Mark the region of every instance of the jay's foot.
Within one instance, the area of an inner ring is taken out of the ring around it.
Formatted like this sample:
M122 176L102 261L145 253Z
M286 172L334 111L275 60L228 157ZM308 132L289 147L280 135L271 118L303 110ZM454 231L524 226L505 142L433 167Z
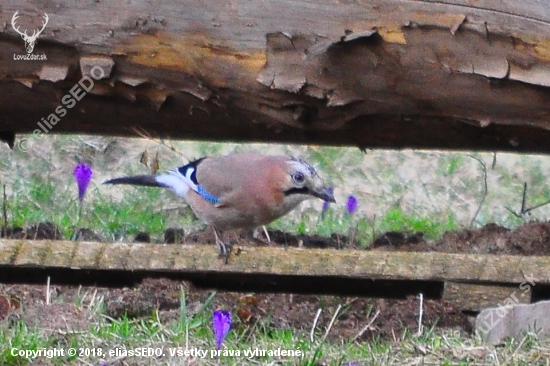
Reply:
M225 264L228 264L228 260L231 252L232 246L230 243L226 243L223 239L223 232L218 230L214 228L213 227L217 246L219 251L219 258L223 258Z
M219 251L219 258L220 258L224 259L224 263L227 264L228 264L228 260L231 253L232 247L232 245L228 243L220 242L222 243L217 243Z

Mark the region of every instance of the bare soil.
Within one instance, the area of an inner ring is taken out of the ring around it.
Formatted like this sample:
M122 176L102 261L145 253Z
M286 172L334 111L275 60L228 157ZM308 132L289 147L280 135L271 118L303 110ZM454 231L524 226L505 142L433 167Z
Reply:
M404 299L380 299L288 294L249 294L229 292L219 292L214 301L214 307L233 309L235 329L244 332L250 331L259 324L269 325L266 329L286 328L291 327L306 334L310 332L317 309L323 308L317 326L321 332L325 329L339 304L343 306L337 321L329 334L329 338L336 341L348 340L355 338L366 340L378 337L385 339L397 337L404 331L414 332L418 329L419 299L415 297ZM478 230L467 230L446 233L439 242L427 242L421 233L408 234L389 232L377 237L369 250L390 251L433 251L459 253L479 253L525 255L550 255L550 222L532 222L521 226L513 231L495 224L489 224ZM84 330L91 315L87 310L74 305L78 289L72 286L54 286L52 295L54 305L45 305L45 286L0 284L0 318L23 317L29 326L36 326L49 335L61 332ZM107 316L115 318L125 314L132 318L150 316L154 310L158 310L160 319L166 323L177 321L179 316L180 296L182 285L186 292L188 309L192 312L198 311L212 291L198 288L187 282L164 279L147 279L133 288L85 288L89 293L94 291L105 300ZM423 307L423 327L456 328L466 332L471 332L471 319L451 304L440 300L425 300ZM257 241L259 245L278 245L311 248L357 248L356 244L344 236L333 234L330 238L302 235L294 235L277 231L269 231L271 243ZM60 230L50 223L40 223L25 229L10 228L6 236L17 238L42 239L61 239ZM165 234L165 241L171 243L214 243L213 232L209 229L184 235L181 229L169 229ZM239 245L249 242L248 233L233 232L226 238ZM99 238L90 229L79 229L76 237L83 240ZM142 242L150 240L148 233L140 233L134 240Z
M376 299L284 294L250 294L227 292L221 292L216 295L213 305L217 308L231 309L233 314L233 328L241 332L250 332L260 325L268 329L283 329L292 328L305 335L309 334L318 308L322 309L317 325L317 331L324 333L338 306L342 305L338 318L331 329L328 338L334 341L346 341L351 339L368 340L373 338L392 339L400 336L403 331L416 332L418 328L419 299L415 297L399 300ZM74 305L78 296L82 297L82 289L72 286L52 286L52 304L46 306L45 299L46 286L33 285L11 285L1 284L0 289L0 304L11 301L12 307L0 306L1 319L22 317L28 326L39 329L44 335L55 336L86 330L93 315L88 309ZM186 303L189 315L195 313L205 302L212 291L196 288L188 282L163 279L147 279L135 287L115 289L100 287L85 288L89 294L94 293L96 298L104 297L106 315L117 319L125 314L130 318L149 317L157 310L162 323L168 325L178 321L182 285L186 292ZM422 327L437 327L458 329L465 332L471 332L471 320L448 302L434 300L424 300Z
M389 233L377 238L373 244L374 250L425 251L431 251L453 253L487 254L504 255L523 255L527 256L542 255L550 255L550 222L531 222L523 225L514 230L510 230L504 227L491 223L479 229L448 232L437 242L431 243L418 239L419 234L406 237L398 233Z
M431 242L425 240L422 232L413 233L387 232L377 237L369 248L362 248L346 236L335 234L328 237L289 234L276 230L268 230L271 243L260 243L260 245L277 245L310 248L326 248L343 249L348 248L383 251L436 252L507 255L550 255L550 222L530 222L519 227L515 230L511 230L493 223L488 224L479 229L447 232L439 241ZM198 232L192 233L183 239L182 242L201 243L214 243L214 235L209 229ZM246 238L242 233L237 233L228 238L237 243Z

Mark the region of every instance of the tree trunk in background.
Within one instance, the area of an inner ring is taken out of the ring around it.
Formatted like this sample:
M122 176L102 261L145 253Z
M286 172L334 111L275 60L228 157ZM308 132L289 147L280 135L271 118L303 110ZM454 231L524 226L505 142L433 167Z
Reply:
M86 133L136 136L136 130L157 137L245 141L271 141L347 145L364 147L473 149L550 152L550 3L544 0L444 0L440 1L366 0L262 0L89 1L62 0L51 2L9 1L0 4L0 91L0 132ZM50 18L34 49L34 56L46 55L47 60L17 60L26 53L23 41L10 24L16 10L20 13L16 25L29 31L40 29L46 12ZM93 87L85 97L83 88L93 83ZM69 92L84 76L90 77L79 85Z

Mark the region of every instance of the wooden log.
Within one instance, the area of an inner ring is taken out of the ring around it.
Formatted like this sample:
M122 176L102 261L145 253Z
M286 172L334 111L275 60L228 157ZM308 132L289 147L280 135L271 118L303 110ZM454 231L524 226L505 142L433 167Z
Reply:
M3 4L0 13L0 107L0 138L12 144L13 133L87 133L136 136L135 129L154 136L216 140L297 142L370 147L473 149L550 152L550 92L550 6L541 0L466 1L371 0L362 2L322 0L223 1L215 0L132 1L132 8L116 1L93 2L72 6L68 0L60 0L56 6L25 0ZM20 29L38 29L47 13L50 18L33 51L48 60L26 61L17 58L26 55L23 41L11 23L16 10ZM94 86L87 93L77 84L87 76ZM94 79L94 66L103 69Z
M479 312L485 308L501 306L509 299L516 300L513 302L526 304L531 302L531 291L526 292L520 291L519 287L514 285L508 286L502 286L483 284L482 285L466 283L460 283L448 281L444 285L444 289L442 299L451 302L460 309L468 311Z

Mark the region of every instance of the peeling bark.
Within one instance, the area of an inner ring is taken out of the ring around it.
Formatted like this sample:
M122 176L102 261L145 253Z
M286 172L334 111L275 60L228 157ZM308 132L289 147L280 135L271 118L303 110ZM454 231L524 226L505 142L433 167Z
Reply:
M475 5L465 0L423 1L386 0L358 1L302 1L276 0L267 2L231 1L207 1L134 2L130 9L117 2L90 2L84 4L63 0L64 6L37 4L29 0L2 4L0 12L0 72L0 131L23 133L37 129L37 122L53 114L73 87L95 67L101 67L105 76L95 80L91 91L64 114L50 132L133 135L136 126L154 136L197 139L315 143L366 147L475 149L544 152L550 151L550 12L550 5L538 0L475 1ZM14 11L21 13L17 23L31 30L47 12L50 20L35 47L34 55L47 55L47 61L14 60L14 55L25 54L23 41L10 25Z

